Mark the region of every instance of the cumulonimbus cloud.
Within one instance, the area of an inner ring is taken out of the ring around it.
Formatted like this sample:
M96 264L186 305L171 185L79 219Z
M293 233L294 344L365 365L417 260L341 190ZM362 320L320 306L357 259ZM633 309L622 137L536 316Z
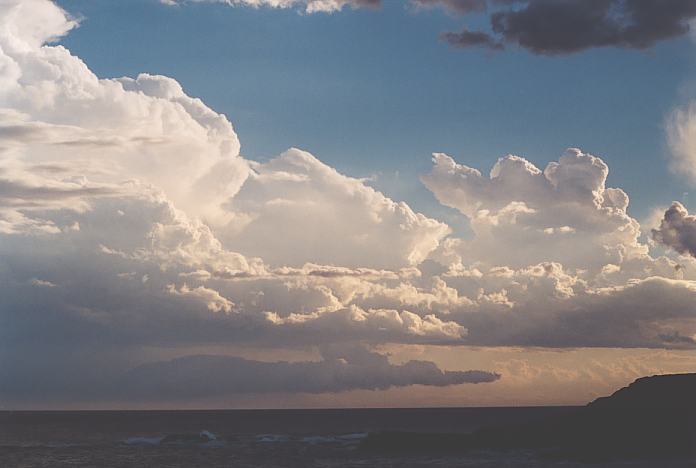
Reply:
M135 78L99 79L82 61L62 46L46 45L76 26L74 19L48 0L11 0L0 9L0 82L0 156L0 282L3 296L0 359L7 370L21 353L25 369L35 369L60 347L92 349L94 356L108 349L126 351L146 344L172 349L218 342L313 346L332 341L456 341L466 334L466 328L445 318L412 312L405 308L361 307L350 303L352 285L340 290L342 283L398 282L416 274L414 267L437 247L450 228L382 195L359 180L340 174L308 153L294 149L263 165L241 158L239 140L229 120L185 93L174 79L144 73ZM5 376L15 387L32 384L32 372ZM106 381L118 374L117 353L105 358Z
M664 216L658 228L652 230L652 235L654 240L665 246L673 249L681 254L687 254L696 257L696 216L690 215L685 207L680 202L673 202L670 208L665 211Z
M432 169L422 180L441 203L457 210L472 223L471 239L452 237L448 226L378 192L363 181L337 172L306 151L292 149L264 163L244 159L231 121L184 91L172 78L146 74L132 78L100 79L77 57L53 41L76 26L68 14L47 0L5 0L0 17L0 194L0 373L0 395L31 398L37 375L44 375L44 389L90 375L98 382L113 382L129 374L135 362L165 378L172 369L200 359L215 369L267 369L267 364L214 356L217 346L254 346L271 350L358 343L369 348L385 344L644 347L685 348L696 347L696 264L691 259L651 256L636 220L628 213L629 196L619 188L605 187L609 168L600 158L572 148L542 170L520 156L503 156L486 175L443 154L435 154ZM401 366L382 361L379 366L357 365L372 378L335 381L298 390L310 392L395 385L464 383L481 374L442 373L430 364ZM317 364L277 365L279 371L312 378L344 367L338 356ZM237 384L221 378L215 387L238 392ZM258 381L256 391L272 391L275 381ZM211 389L201 382L200 395ZM187 360L192 354L209 356Z

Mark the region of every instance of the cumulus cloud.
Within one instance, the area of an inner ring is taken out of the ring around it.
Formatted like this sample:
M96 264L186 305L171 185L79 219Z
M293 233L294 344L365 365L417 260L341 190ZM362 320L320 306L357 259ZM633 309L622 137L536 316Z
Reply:
M574 347L665 348L693 348L696 343L693 339L696 334L696 310L693 305L696 282L658 277L635 280L621 286L593 288L582 280L558 271L556 267L546 265L513 271L494 271L487 274L508 276L507 280L499 279L502 288L496 293L490 292L476 309L462 312L454 318L468 328L467 343L489 345L534 346L555 348Z
M64 47L44 44L67 33L75 24L63 10L46 0L6 0L0 13L0 57L2 61L0 99L0 273L2 331L1 360L8 363L21 354L29 370L60 348L76 353L103 348L117 349L100 366L100 371L113 377L119 368L120 355L141 347L211 346L215 343L308 346L337 341L438 343L461 340L467 329L447 318L399 307L353 303L356 289L372 283L396 283L420 273L416 268L450 231L448 227L382 195L359 180L338 173L308 153L294 149L265 164L248 161L239 155L240 143L229 120L186 93L174 79L144 73L135 78L100 79ZM155 359L143 352L140 359Z
M445 385L494 379L494 373L444 373L431 363L390 364L384 356L325 354L321 362L279 363L220 357L215 347L311 348L360 343L368 348L385 344L664 347L695 347L696 260L653 256L640 240L640 226L628 213L629 198L621 189L605 187L609 168L600 158L573 148L542 170L517 155L500 158L488 175L436 153L432 171L422 179L438 200L471 220L472 239L452 238L449 227L381 194L360 180L337 172L306 151L292 149L263 164L243 158L230 120L189 95L172 78L143 74L134 78L100 79L63 46L47 44L76 25L65 12L47 0L5 0L0 15L0 188L0 371L6 394L19 395L30 387L76 389L71 383L88 377L103 398L118 379L141 389L140 398L179 372L195 378L198 366L214 375L186 389L199 396L217 392L293 390L281 384L290 381L303 393L411 385ZM673 218L654 235L665 243L688 245L688 237L668 234L675 224ZM244 384L230 376L239 374L255 378ZM260 376L269 370L287 380ZM678 229L686 231L686 212Z
M465 30L461 33L450 33L443 36L454 46L463 47L505 43L516 44L538 54L567 54L598 47L616 47L638 49L647 49L661 41L684 35L688 32L690 22L696 15L696 2L675 0L664 1L618 0L507 0L497 1L489 1L492 6L500 5L489 15L493 34L478 31L477 41L466 40L473 34Z
M571 148L556 162L552 162L542 171L525 159L512 155L500 158L486 177L474 168L457 163L447 155L435 153L433 170L421 179L440 202L458 210L470 220L473 239L448 238L431 257L449 268L438 274L448 294L439 293L435 310L447 310L449 317L467 329L465 340L468 344L561 347L572 346L665 347L690 347L696 328L696 313L690 305L694 292L693 261L650 256L648 245L641 242L639 223L627 213L629 198L621 189L605 187L609 167L599 158ZM656 238L676 238L664 221Z
M640 231L638 222L627 214L628 196L621 189L605 187L608 168L601 159L576 149L570 149L556 162L552 162L542 171L525 159L512 155L499 159L486 177L475 169L455 162L451 157L440 153L433 155L434 167L430 174L423 176L422 180L440 202L458 210L470 219L475 236L471 242L452 242L444 246L443 251L462 256L466 263L479 260L491 265L523 266L548 261L558 262L567 267L598 269L609 263L619 264L628 259L642 256L647 253L646 247L638 242Z
M688 211L680 202L673 202L670 208L666 210L660 224L659 228L652 230L652 235L654 240L676 251L681 254L688 254L692 256L696 256L696 216L689 215Z
M253 164L251 174L239 192L229 203L229 209L235 213L231 226L220 235L243 254L262 256L268 262L278 265L302 266L306 262L325 263L355 267L396 268L417 264L423 261L449 231L446 225L415 212L406 204L395 202L365 184L360 180L342 175L307 152L292 149L265 164Z

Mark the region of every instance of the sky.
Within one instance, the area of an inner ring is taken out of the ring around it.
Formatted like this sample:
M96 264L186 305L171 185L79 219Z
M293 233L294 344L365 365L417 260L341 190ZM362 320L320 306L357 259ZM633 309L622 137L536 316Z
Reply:
M540 0L0 0L0 297L0 408L180 408L413 406L482 406L582 404L648 374L693 371L696 364L696 217L690 214L689 193L696 182L696 90L692 31L696 1Z

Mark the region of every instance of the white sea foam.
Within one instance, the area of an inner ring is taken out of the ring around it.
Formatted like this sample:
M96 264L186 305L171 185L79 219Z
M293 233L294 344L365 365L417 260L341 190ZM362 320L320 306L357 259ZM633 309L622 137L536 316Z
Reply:
M291 440L291 437L287 435L269 434L264 434L257 436L257 441L264 443L270 443L287 442Z
M337 443L346 444L355 443L367 437L369 435L366 433L353 433L349 434L326 436L308 436L301 439L303 442L311 444L328 444Z
M201 440L214 441L218 440L218 438L215 434L211 432L206 430L202 430L199 434L199 437Z
M203 430L196 434L171 434L163 436L159 436L145 437L141 436L135 437L130 437L122 441L127 445L140 446L157 445L164 444L185 445L194 444L209 447L225 444L215 434L207 430Z
M124 440L123 443L127 445L158 445L164 440L164 436L157 437L131 437Z

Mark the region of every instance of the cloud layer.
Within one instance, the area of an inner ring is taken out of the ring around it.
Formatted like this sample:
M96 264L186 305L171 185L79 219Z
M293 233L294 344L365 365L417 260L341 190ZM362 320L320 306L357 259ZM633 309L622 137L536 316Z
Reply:
M346 350L334 350L329 348L323 351L323 360L316 362L263 362L231 357L213 356L190 356L163 362L150 363L131 370L120 379L118 384L124 391L137 397L149 399L176 398L180 399L240 393L313 393L336 392L359 389L376 390L413 385L444 386L469 383L488 383L496 381L500 376L494 373L479 371L441 371L433 362L421 361L410 361L399 365L390 364L386 356L357 348Z
M198 99L188 96L174 79L145 73L134 78L100 79L64 47L49 44L76 26L75 21L49 0L4 0L0 13L0 297L0 397L42 398L30 389L63 389L65 397L116 398L107 388L132 389L134 398L151 398L154 389L169 382L167 398L203 397L222 393L289 391L314 393L420 384L438 386L493 381L498 374L482 371L445 371L430 362L395 363L370 349L388 344L517 346L694 348L696 344L696 264L689 256L651 254L637 221L628 214L629 197L622 189L605 186L609 169L600 158L572 148L541 170L519 155L500 158L487 175L444 154L434 154L432 171L421 179L435 197L470 221L472 238L453 237L448 226L380 193L361 180L339 173L308 152L293 148L264 164L243 158L232 123ZM676 204L653 237L680 253L691 252L688 213ZM290 362L235 357L235 352L250 346L279 354L285 349L323 350L323 360ZM447 2L449 8L467 8L467 2ZM86 392L78 392L70 382L82 382ZM356 351L330 351L329 344ZM181 379L194 383L179 387Z

